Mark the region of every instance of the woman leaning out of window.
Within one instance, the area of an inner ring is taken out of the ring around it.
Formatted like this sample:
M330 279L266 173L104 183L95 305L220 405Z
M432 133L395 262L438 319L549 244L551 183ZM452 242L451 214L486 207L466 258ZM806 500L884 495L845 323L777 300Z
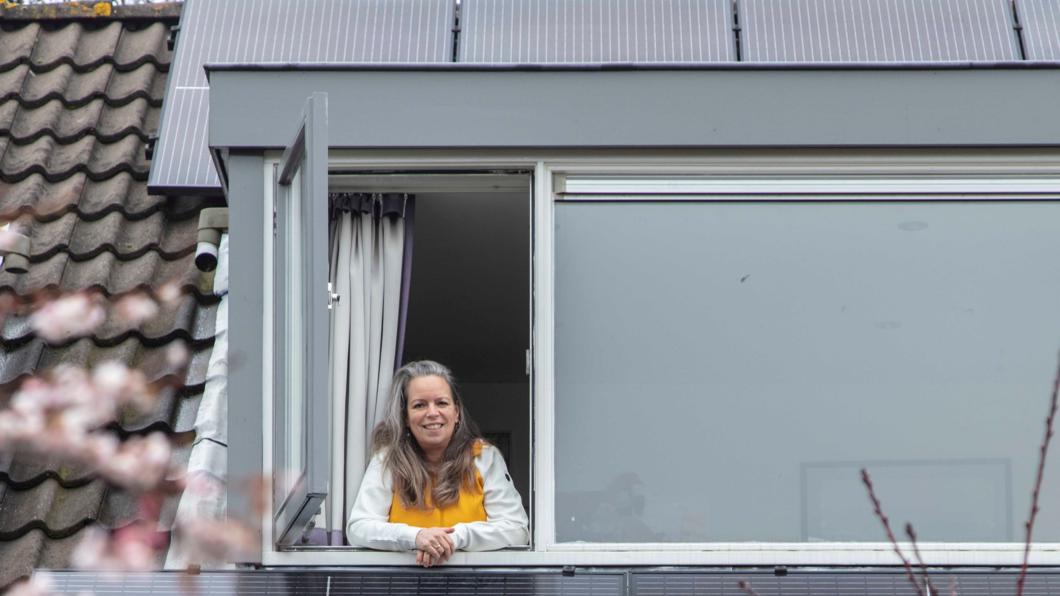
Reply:
M528 518L499 451L484 442L455 390L453 375L446 367L430 360L408 363L396 373L383 419L372 434L372 455L349 518L346 535L351 545L391 551L417 550L417 564L428 567L446 562L456 550L481 551L528 544Z

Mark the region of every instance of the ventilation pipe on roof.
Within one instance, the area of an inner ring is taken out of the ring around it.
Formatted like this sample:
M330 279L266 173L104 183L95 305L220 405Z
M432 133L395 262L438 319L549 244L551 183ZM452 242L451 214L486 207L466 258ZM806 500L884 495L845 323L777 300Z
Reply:
M29 236L9 230L9 226L4 226L0 231L0 253L3 270L15 274L22 274L28 272L30 249L31 245Z
M213 271L217 268L218 250L222 234L228 227L228 208L206 208L201 211L198 224L198 241L195 262L198 269L205 272Z

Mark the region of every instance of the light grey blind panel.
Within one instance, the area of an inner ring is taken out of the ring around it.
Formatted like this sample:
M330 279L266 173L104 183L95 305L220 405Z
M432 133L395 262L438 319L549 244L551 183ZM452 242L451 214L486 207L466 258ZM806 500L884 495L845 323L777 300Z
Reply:
M163 110L161 131L149 181L152 191L219 192L220 184L207 151L208 85L203 68L204 63L289 62L451 62L455 5L454 0L187 0L185 6Z
M1060 3L1055 0L1017 0L1016 5L1020 21L1023 26L1023 34L1026 53L1026 58L1030 60L1053 61L1060 60Z
M555 528L557 542L644 543L735 542L879 542L886 539L860 481L859 468L869 468L886 511L893 520L912 520L924 542L1014 542L1023 538L1018 525L1029 510L1038 448L1056 366L1056 345L1060 332L1060 271L1051 263L1060 249L1060 201L860 201L856 202L644 201L562 201L555 202L554 346ZM1035 527L1036 541L1060 541L1060 510L1042 508ZM1060 463L1050 462L1042 490L1060 492ZM795 586L784 594L808 593Z
M741 27L742 60L754 62L889 62L1008 61L1021 59L1009 0L738 0L738 14ZM1056 0L1041 0L1049 4Z
M459 62L485 63L710 62L728 62L736 60L732 28L732 4L730 0L631 0L619 2L612 0L463 0L461 11L461 33L458 50Z

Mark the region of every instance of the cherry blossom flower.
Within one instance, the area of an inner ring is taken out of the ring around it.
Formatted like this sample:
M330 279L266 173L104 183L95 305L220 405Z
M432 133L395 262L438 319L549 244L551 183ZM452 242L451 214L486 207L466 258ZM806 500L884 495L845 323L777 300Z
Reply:
M9 229L0 229L0 251L10 251L15 249L20 239L20 235Z
M110 571L145 571L153 568L156 556L160 548L164 543L165 537L154 529L153 525L158 520L139 520L112 532L94 525L85 529L83 538L71 554L71 563L74 568Z
M155 290L155 295L159 302L167 306L174 306L183 298L183 293L179 287L175 282L170 282L161 286Z
M30 316L30 323L36 334L50 343L62 343L69 339L89 336L106 319L106 313L99 300L84 292L66 296L46 303Z
M145 491L155 487L163 481L169 469L172 456L172 445L164 433L156 432L144 437L132 437L120 443L116 450L108 459L99 462L100 472L111 482L127 489Z
M49 578L43 575L37 575L28 580L19 582L11 586L5 596L49 596L52 592L52 584Z
M158 311L158 304L148 296L140 292L132 292L119 299L114 305L114 311L118 318L138 326L144 322L154 317Z
M166 363L173 367L178 368L185 366L190 361L190 352L184 342L179 340L175 340L169 344L165 352Z

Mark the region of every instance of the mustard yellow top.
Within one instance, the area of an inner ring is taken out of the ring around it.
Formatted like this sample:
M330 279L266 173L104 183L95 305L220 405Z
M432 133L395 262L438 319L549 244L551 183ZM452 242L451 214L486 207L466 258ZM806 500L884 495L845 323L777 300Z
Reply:
M465 488L461 487L460 498L456 503L444 508L432 508L428 510L410 509L404 508L396 491L394 493L388 521L394 523L401 523L420 528L441 527L449 527L459 523L484 522L488 520L484 504L483 478L476 466L474 491L470 492ZM474 458L482 454L483 442L474 442L473 449ZM425 502L430 506L431 501L429 488Z

